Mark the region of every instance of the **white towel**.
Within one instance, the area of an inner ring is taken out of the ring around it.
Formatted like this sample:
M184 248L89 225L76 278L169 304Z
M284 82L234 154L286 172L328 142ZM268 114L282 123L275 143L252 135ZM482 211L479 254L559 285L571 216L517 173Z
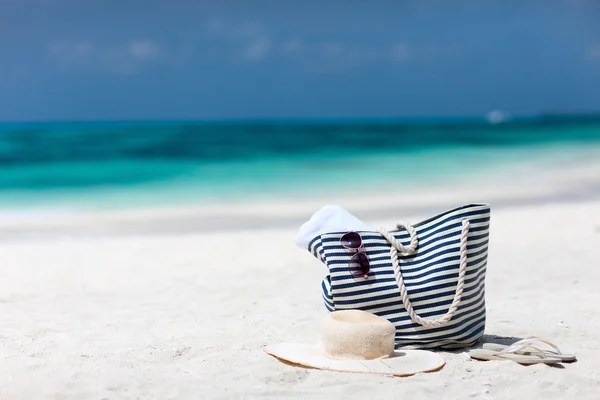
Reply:
M306 250L310 242L316 237L324 233L354 231L372 231L372 229L342 207L338 205L326 205L312 215L309 221L305 222L300 228L294 241L295 244L301 248Z

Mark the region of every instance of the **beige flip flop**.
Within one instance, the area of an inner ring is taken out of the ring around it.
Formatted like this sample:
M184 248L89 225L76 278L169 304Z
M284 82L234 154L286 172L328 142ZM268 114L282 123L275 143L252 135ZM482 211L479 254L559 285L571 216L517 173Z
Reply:
M495 351L497 352L505 350L514 346L518 347L514 353L521 355L535 355L539 356L543 354L547 357L554 359L557 358L564 362L576 361L576 355L572 354L562 353L560 349L553 343L546 339L535 336L530 336L512 344L513 345L505 345L494 343L483 343L483 349ZM545 349L541 347L546 345L552 349Z
M545 339L533 336L531 336L516 342L508 346L494 343L484 343L482 349L474 349L469 352L470 358L481 360L510 360L522 364L531 364L544 363L549 364L575 360L575 356L570 354L562 354L556 345ZM554 351L542 349L539 344L552 347Z

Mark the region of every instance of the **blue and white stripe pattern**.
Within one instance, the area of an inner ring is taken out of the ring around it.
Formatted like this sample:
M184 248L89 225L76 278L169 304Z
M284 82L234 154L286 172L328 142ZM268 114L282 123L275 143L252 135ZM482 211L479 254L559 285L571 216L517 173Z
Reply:
M386 318L396 325L396 346L410 348L436 348L447 349L471 346L484 334L486 312L484 296L489 234L490 208L488 204L470 204L443 213L413 226L418 236L418 246L415 253L408 255L399 255L400 267L409 298L416 312L423 318L438 318L446 313L452 302L456 291L460 258L459 254L462 220L468 219L470 226L467 238L467 267L462 298L456 313L448 322L436 327L423 326L412 321L403 304L395 277L390 254L391 244L378 232L360 232L371 266L371 271L368 279L353 277L349 270L350 259L353 253L341 246L340 239L346 232L322 234L311 241L308 250L328 267L329 273L322 283L323 298L328 311L355 309L367 311ZM404 227L390 232L407 247L411 239Z

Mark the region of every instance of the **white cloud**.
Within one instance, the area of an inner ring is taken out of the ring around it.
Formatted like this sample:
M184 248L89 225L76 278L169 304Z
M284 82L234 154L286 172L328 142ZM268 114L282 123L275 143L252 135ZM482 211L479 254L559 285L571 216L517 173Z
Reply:
M93 44L88 41L53 40L46 44L45 48L45 52L50 62L57 68L61 70L70 70L74 68L78 68L89 64L91 59L95 54L95 49Z
M209 33L222 39L236 42L241 48L239 52L244 60L251 61L258 61L264 59L270 51L272 46L270 38L265 32L263 28L260 24L253 22L249 22L241 24L229 23L219 19L212 19L207 24L207 29Z
M282 50L286 53L297 53L301 52L304 46L302 42L299 39L295 38L285 42L282 47Z
M92 53L93 48L93 44L88 41L64 41L61 40L57 41L52 41L46 45L46 52L51 55L63 58L77 59L82 58L88 56Z
M337 43L325 43L322 47L324 54L329 57L338 57L343 54L344 48L341 44Z
M143 39L134 39L117 44L100 46L88 41L73 41L57 40L49 42L45 49L50 61L60 70L70 70L74 68L99 69L112 73L123 74L132 74L138 72L144 64L161 56L164 51L159 44L151 40Z
M218 20L214 19L207 22L207 26L206 26L209 33L217 35L222 34L225 30L224 23L220 20Z
M147 39L133 39L120 44L106 47L99 56L96 64L100 66L109 72L121 75L129 75L137 73L147 64L160 58L164 51L162 47L157 42Z
M138 59L150 59L158 57L160 53L160 46L156 43L152 41L148 40L132 40L127 46L127 53L132 57Z
M328 42L315 45L303 53L304 65L308 72L317 73L335 74L344 73L361 68L375 61L380 58L381 52L376 49L344 45L337 42Z
M247 62L258 62L263 60L275 50L280 55L293 56L298 61L297 65L313 72L330 71L343 71L354 68L358 68L379 58L382 54L381 49L365 48L358 47L353 44L347 44L336 41L314 43L306 42L297 37L292 37L275 45L272 41L272 37L264 26L256 22L238 23L229 22L221 19L213 19L206 22L206 30L218 40L230 42L230 45L239 46L234 52L233 59L237 55Z
M263 30L260 24L252 22L250 22L234 28L230 33L236 36L243 37L254 37L263 34Z
M591 60L595 60L600 61L600 43L595 43L597 44L592 44L587 47L586 52L586 57Z
M99 47L88 41L72 41L58 40L52 41L46 45L45 49L47 54L63 65L72 65L85 60L92 59L97 61L108 60L121 62L130 61L140 61L154 59L160 56L161 52L161 47L155 42L146 39L142 40L132 40L120 45L107 46Z
M267 55L270 50L271 46L271 41L267 38L263 37L255 40L249 45L244 49L243 54L244 58L255 61L263 59Z
M403 43L398 43L393 46L392 47L390 52L392 59L396 60L397 61L403 61L409 58L410 58L410 48L407 44Z

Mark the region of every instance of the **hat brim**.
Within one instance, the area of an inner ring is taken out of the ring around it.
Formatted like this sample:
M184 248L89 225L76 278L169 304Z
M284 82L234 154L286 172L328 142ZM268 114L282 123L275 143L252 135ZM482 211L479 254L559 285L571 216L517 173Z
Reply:
M399 376L410 376L417 373L437 371L445 365L445 360L439 355L433 352L421 350L396 350L390 358L371 360L343 360L330 358L321 353L318 347L314 345L291 343L281 343L267 346L264 351L280 360L306 367L324 370L343 372L377 374Z

